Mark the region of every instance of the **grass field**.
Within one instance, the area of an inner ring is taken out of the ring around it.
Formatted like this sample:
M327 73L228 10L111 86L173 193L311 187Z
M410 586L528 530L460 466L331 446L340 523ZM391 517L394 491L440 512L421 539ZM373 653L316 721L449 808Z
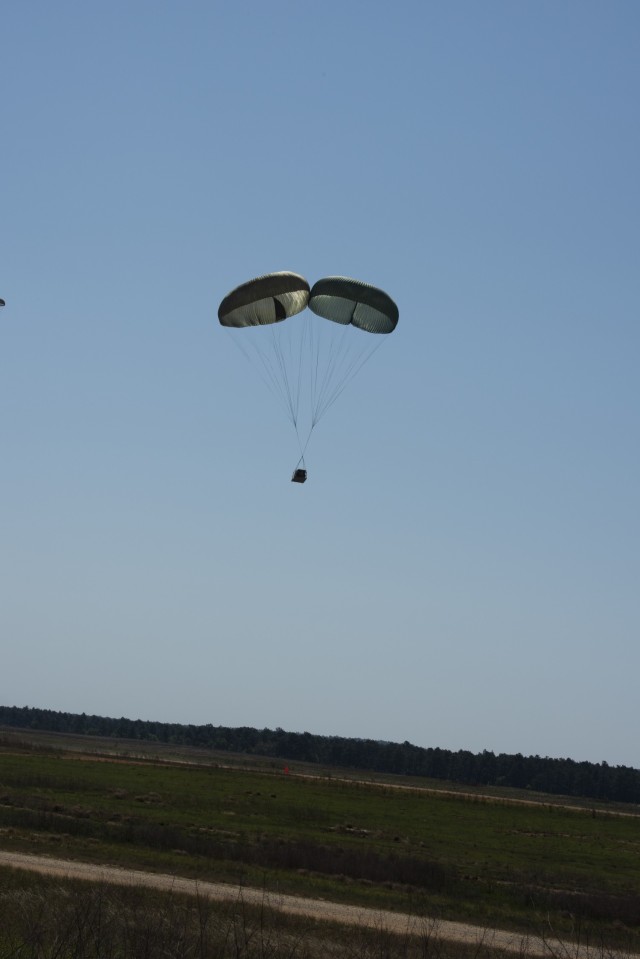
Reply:
M640 951L640 817L612 808L591 808L541 797L526 803L512 792L490 797L460 791L405 789L406 779L387 777L384 782L359 781L343 772L305 769L292 766L288 776L280 763L252 764L249 758L163 749L143 759L117 755L87 755L88 739L7 733L0 740L0 847L63 856L215 880L225 880L326 899L539 934L544 929ZM98 752L114 746L109 741L92 745Z

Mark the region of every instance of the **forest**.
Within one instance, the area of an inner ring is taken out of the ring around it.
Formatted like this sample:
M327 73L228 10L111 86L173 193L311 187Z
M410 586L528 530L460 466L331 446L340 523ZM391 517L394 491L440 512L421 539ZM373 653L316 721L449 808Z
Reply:
M640 770L630 767L559 758L496 753L488 750L477 753L465 750L454 751L436 747L419 747L408 742L398 743L367 739L317 735L307 732L290 732L280 729L181 724L77 714L30 707L0 706L0 726L189 746L291 761L448 781L469 786L508 787L611 802L640 803Z

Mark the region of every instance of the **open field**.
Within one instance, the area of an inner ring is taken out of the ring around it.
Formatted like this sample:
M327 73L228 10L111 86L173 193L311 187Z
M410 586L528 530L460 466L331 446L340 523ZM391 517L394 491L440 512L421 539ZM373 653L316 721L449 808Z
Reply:
M640 805L579 797L569 797L504 786L471 786L423 777L388 774L355 768L335 767L292 760L283 760L198 747L150 741L25 729L0 725L0 750L24 752L34 751L58 754L69 751L85 758L162 763L169 765L200 765L274 773L281 773L286 765L294 775L350 782L386 784L397 789L418 789L422 792L461 795L471 798L491 798L503 804L542 804L614 814L640 817Z
M469 922L484 928L513 930L522 935L560 935L640 951L640 818L614 810L507 795L501 798L436 788L421 789L401 779L362 783L327 770L292 770L288 776L271 762L252 769L247 756L224 768L208 756L163 753L162 757L87 755L86 737L69 749L63 737L5 735L0 749L0 848L19 851L256 887L275 892L441 920Z

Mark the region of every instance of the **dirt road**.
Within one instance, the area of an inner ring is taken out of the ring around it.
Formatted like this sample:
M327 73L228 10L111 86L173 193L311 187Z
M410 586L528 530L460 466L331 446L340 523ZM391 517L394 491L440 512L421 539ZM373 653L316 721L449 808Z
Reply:
M561 957L565 959L603 959L602 950L536 937L528 937L501 930L489 930L461 923L441 920L432 921L389 911L368 909L301 897L268 893L263 890L221 883L205 882L164 874L149 873L141 871L0 850L0 865L56 876L113 884L141 886L222 900L242 900L248 904L264 905L291 914L347 925L357 925L404 934L411 930L417 933L428 931L432 937L445 940L487 945L529 957ZM640 956L623 955L608 951L605 959L640 959Z

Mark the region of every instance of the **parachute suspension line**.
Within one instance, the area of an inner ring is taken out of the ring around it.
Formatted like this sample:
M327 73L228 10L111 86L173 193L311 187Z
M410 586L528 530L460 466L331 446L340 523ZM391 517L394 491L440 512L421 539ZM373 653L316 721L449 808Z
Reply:
M303 446L297 428L296 429L296 434L298 441L299 447L301 454L300 458L297 463L295 469L297 469L302 464L302 468L306 468L304 457L308 443L308 439L303 448Z
M299 341L299 351L297 369L298 367L298 377L296 405L299 410L300 399L302 391L305 345L309 335L309 324L306 316L303 318L299 318L299 325L301 322Z
M304 356L304 349L309 333L309 327L307 318L305 316L304 321L300 334L298 361L298 383L296 404L299 405L302 387L303 373L305 357ZM304 445L300 434L299 427L300 423L296 423L295 428L296 436L301 454L294 471L301 467L306 470L305 455L310 436L310 431L307 436Z
M298 379L297 404L299 404L301 395L304 376L309 375L310 404L309 410L312 414L312 400L314 388L314 380L317 376L317 361L314 367L315 342L313 324L310 320L308 314L301 318L302 326L300 330L298 362ZM296 423L296 432L301 453L297 466L304 465L304 455L309 442L313 425L309 430L303 443ZM309 362L309 370L305 367Z
M320 378L320 371L322 355L322 337L320 333L321 328L313 318L306 316L305 321L308 333L310 378L309 376L309 403L310 417L309 428L303 448L303 457L310 440L312 433L317 421L316 416L316 411L318 396L318 385ZM326 369L323 381L326 377ZM330 343L332 348L334 344Z
M320 388L316 393L312 405L312 430L356 372L352 372L353 367L357 364L361 354L351 355L356 351L349 348L349 338L354 334L350 328L358 306L358 302L354 302L349 323L343 324L341 336L330 339L330 345L324 369L324 374Z
M294 428L298 428L300 412L300 404L304 371L304 350L306 335L306 326L300 318L295 323L292 317L283 329L279 331L280 337L278 341L278 346L287 346L279 351L283 379L286 384ZM274 330L274 340L277 335Z
M301 464L303 468L306 468L305 459L304 460L305 455L311 436L313 430L313 426L311 426L305 442L304 447L303 448L299 435L298 438L300 445L301 452L301 456L296 466L296 470Z
M269 390L276 398L279 402L283 400L279 386L267 361L265 356L260 352L255 343L252 344L253 349L251 351L246 348L239 336L232 335L230 329L224 327L225 331L230 339L249 363L256 367L261 378Z
M294 318L290 318L286 324L278 324L279 329L272 328L272 338L274 352L277 358L280 377L286 391L289 414L295 429L298 433L300 410L300 404L304 371L304 353L306 325L294 322Z
M319 337L314 336L314 330L315 324L308 318L309 332L309 342L310 346L309 350L310 362L310 409L313 416L319 371L320 354Z
M296 469L301 465L306 468L304 458L309 439L303 444L298 421L298 411L302 378L302 373L300 368L298 374L295 401L287 369L287 358L283 343L273 327L270 332L270 344L266 340L262 342L256 337L252 337L250 341L244 341L239 337L232 335L230 329L225 330L232 340L236 343L240 352L251 365L256 367L261 379L272 394L283 407L294 428L299 450L301 454ZM288 342L290 355L293 356L292 342L290 336ZM255 330L259 337L261 333L267 333L266 329ZM246 343L251 343L252 349L247 348ZM300 356L304 345L300 344Z
M353 358L351 362L345 378L337 385L334 391L327 399L324 405L315 418L313 426L319 421L337 400L345 389L358 373L369 361L381 346L383 341L382 338L376 344L363 355Z
M301 452L302 463L315 427L357 374L382 344L384 337L375 337L373 347L368 347L368 337L362 340L360 333L345 323L338 335L335 325L331 322L325 329L324 322L307 315L303 322L298 369L301 377L308 362L309 427L304 434L300 434L300 421L294 423ZM302 354L307 346L307 360Z
M334 390L337 388L335 383L343 374L343 368L349 357L348 341L345 349L345 341L349 334L348 327L344 326L339 337L331 339L320 388L314 399L312 415L312 427L316 425L326 409Z
M277 367L280 373L280 379L283 386L283 393L289 417L297 430L297 411L292 390L287 367L287 360L283 348L283 344L280 340L280 331L275 329L275 325L270 328L273 349L276 359Z
M270 356L269 349L259 347L257 339L253 338L249 341L253 347L249 350L239 335L233 335L230 329L225 328L228 335L251 366L255 367L268 390L283 407L287 417L292 418L288 400L282 380L278 377L277 368Z
M319 324L317 330L317 335L311 349L311 362L313 373L311 384L311 429L317 421L317 410L321 406L324 394L333 375L337 359L341 351L341 347L343 343L345 330L342 330L342 336L330 339L328 348L323 348L323 338L320 332L322 328ZM320 372L322 368L322 376Z
M344 325L341 336L332 336L324 357L320 344L315 350L313 361L314 368L311 431L339 397L347 386L382 344L384 337L376 337L372 347L368 346L368 338L362 339L360 333L348 325ZM320 367L324 370L323 375L319 377Z
M295 411L295 424L297 432L300 412L300 403L302 376L302 368L301 364L304 344L304 326L300 326L299 317L293 317L288 320L285 331L287 336L288 352L287 368L290 369L295 379L295 385L292 391L293 407Z

